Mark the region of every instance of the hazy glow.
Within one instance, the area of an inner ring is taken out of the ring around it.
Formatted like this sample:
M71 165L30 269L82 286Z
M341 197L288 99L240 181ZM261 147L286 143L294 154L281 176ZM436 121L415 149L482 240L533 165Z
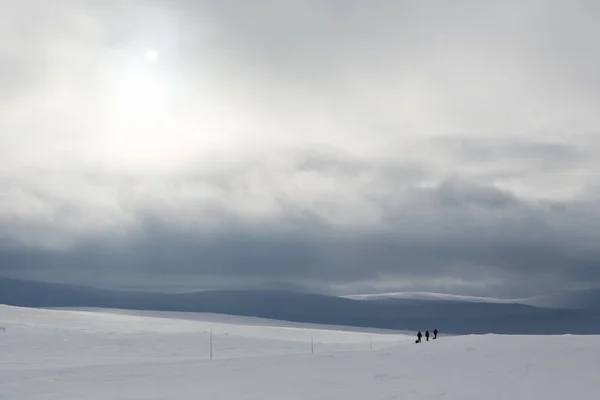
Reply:
M145 53L144 57L146 62L153 64L157 62L159 58L159 54L157 50L153 49L148 49Z
M173 133L173 128L176 117L172 112L170 105L172 100L169 76L155 68L158 58L158 51L149 48L144 55L142 62L131 61L135 57L123 58L128 61L117 59L107 66L107 84L104 98L107 105L108 119L107 131L104 136L108 139L106 151L112 159L124 161L131 165L144 166L154 166L164 164L172 155L167 152L176 145L176 137Z
M131 70L129 71L124 71L119 79L114 82L114 91L115 101L118 106L118 111L140 122L148 121L160 115L165 113L168 101L168 92L166 83L162 81L158 75L152 71L144 70Z

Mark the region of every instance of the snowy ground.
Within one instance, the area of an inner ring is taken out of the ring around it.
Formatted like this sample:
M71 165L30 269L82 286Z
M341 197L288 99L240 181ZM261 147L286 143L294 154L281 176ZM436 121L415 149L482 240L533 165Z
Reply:
M442 337L437 341L415 345L413 339L403 335L335 330L243 318L196 314L159 313L142 315L126 312L39 310L0 306L0 344L0 400L25 399L278 399L538 399L595 398L600 389L597 373L600 369L600 336L480 336ZM209 359L209 330L213 332L213 360ZM311 354L311 336L314 341L314 354Z

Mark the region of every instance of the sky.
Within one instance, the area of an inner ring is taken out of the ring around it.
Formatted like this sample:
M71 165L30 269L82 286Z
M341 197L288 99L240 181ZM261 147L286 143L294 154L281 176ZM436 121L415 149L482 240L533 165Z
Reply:
M227 288L268 288L342 294L412 291L514 297L600 286L600 178L600 41L600 3L593 1L323 1L60 0L0 0L0 233L0 276L121 288L173 291Z

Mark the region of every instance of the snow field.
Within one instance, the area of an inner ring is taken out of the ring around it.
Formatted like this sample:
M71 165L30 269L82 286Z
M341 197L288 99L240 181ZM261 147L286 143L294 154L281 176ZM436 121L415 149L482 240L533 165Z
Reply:
M496 399L561 400L574 397L595 398L600 391L600 336L503 336L491 335L446 337L416 345L412 336L319 329L245 318L161 313L150 315L133 315L129 312L96 312L41 310L0 306L0 323L6 330L0 333L0 399L61 399L292 399L370 399ZM208 332L212 327L215 359L208 360ZM315 354L310 354L310 335L315 338ZM369 351L369 338L373 338L375 350Z
M387 347L409 341L407 336L399 335L303 328L288 326L278 326L278 322L258 319L199 314L171 313L158 312L153 313L93 311L47 310L0 306L0 325L6 329L0 340L0 351L3 356L2 365L40 368L61 366L70 367L84 366L90 363L107 365L113 363L150 362L167 358L180 361L209 359L211 342L213 359L223 359L303 354L366 350ZM3 351L18 346L22 351Z

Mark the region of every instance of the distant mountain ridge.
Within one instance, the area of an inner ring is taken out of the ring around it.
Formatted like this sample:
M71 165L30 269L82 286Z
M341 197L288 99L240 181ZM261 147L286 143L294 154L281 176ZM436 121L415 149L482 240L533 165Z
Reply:
M521 303L538 307L561 309L579 309L600 311L600 288L591 288L582 290L565 292L540 296L519 300Z
M570 291L526 298L506 299L487 297L458 295L430 292L397 292L373 294L368 294L348 295L343 297L356 300L373 301L413 300L436 301L461 302L488 303L511 304L519 304L532 306L540 308L558 309L591 310L600 312L600 288L594 288L581 290Z
M342 297L358 300L383 300L400 299L421 300L444 301L472 302L491 303L500 303L509 304L520 303L520 301L518 300L493 298L487 297L469 296L448 294L429 292L393 292L389 293L371 294L348 295Z
M436 328L442 332L455 334L484 333L528 334L600 334L600 313L595 309L584 308L566 310L540 307L512 302L474 301L475 298L457 296L420 298L386 297L379 298L371 296L367 302L363 299L271 290L219 290L180 294L116 291L80 286L56 284L0 278L0 303L16 306L46 308L69 307L90 307L138 310L198 312L234 315L275 319L286 321L371 328L415 331Z

